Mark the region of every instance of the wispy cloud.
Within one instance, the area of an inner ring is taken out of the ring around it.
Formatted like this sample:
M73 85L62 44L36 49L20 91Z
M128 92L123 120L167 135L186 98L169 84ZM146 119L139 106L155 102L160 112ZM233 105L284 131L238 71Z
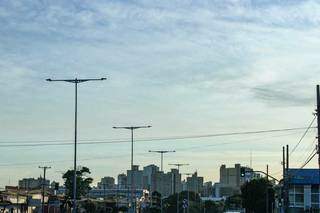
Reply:
M320 2L315 0L304 1L296 0L253 0L150 1L146 0L106 1L69 1L5 0L0 2L0 90L1 100L7 104L0 105L0 111L6 115L0 117L2 125L0 137L17 139L17 137L40 138L69 137L72 133L71 128L73 92L70 85L61 84L49 85L43 81L48 77L98 77L107 75L110 79L104 84L87 84L81 88L80 103L82 135L89 138L97 135L120 136L109 128L115 124L135 122L142 123L152 122L156 128L142 133L148 135L193 133L235 129L256 128L268 128L276 125L285 126L306 123L305 112L313 109L314 89L320 77L318 55L320 44ZM102 152L97 147L91 152ZM61 155L68 156L64 150ZM294 113L296 120L291 119Z

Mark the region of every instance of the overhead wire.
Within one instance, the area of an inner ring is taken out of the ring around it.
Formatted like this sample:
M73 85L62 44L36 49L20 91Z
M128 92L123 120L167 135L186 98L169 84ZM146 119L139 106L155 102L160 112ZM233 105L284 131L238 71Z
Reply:
M274 129L266 130L253 131L239 132L222 133L212 134L196 135L178 136L164 137L144 138L134 140L137 142L155 141L174 140L192 139L201 138L216 137L229 136L240 135L259 134L290 131L295 131L304 129L307 127L299 127L297 128ZM14 141L14 144L11 144L11 142L8 142L0 141L0 147L30 147L38 146L36 147L43 146L60 146L73 145L73 144L72 140L52 140L44 141L46 140L41 140L39 141L34 141L30 143L32 141L22 141L19 143L18 141ZM79 140L79 145L86 144L84 145L103 144L111 144L128 143L132 141L130 140L111 140L107 141L103 140L99 141L95 140ZM61 143L61 141L71 141L67 143ZM309 129L312 128L316 128L314 127L308 127Z
M314 149L310 154L306 160L302 165L300 168L301 169L305 167L314 157L317 153L316 149Z
M292 154L297 148L307 134L310 129L316 118L316 116L314 116L314 117L307 128L306 129L302 136L300 138L298 142L291 151L290 153L290 157Z

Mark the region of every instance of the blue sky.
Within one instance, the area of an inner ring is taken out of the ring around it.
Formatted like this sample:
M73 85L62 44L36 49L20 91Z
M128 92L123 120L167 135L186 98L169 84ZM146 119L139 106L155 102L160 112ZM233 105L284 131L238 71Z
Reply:
M136 131L136 138L177 136L307 126L313 117L312 113L315 107L315 85L319 83L320 11L320 1L213 0L209 1L125 1L26 0L22 1L2 0L0 5L0 96L2 101L0 107L0 143L11 144L22 141L73 140L73 88L71 84L44 82L45 78L108 77L107 81L86 83L79 86L79 138L93 140L127 139L130 132L111 129L115 125L152 125L152 129ZM261 169L268 163L272 172L277 173L281 168L282 145L289 144L293 147L298 141L303 131L275 134L142 142L136 142L135 162L141 165L152 163L159 165L159 157L146 152L150 149L176 149L177 153L166 156L166 163L182 162L191 164L183 171L191 172L196 170L208 180L218 180L219 166L224 163L230 166L238 162L248 166L252 150L254 168ZM13 184L19 179L28 176L38 177L40 172L37 165L50 164L53 168L47 172L49 178L59 180L62 172L72 167L72 146L60 146L10 147L0 147L0 185ZM113 144L79 145L79 159L81 164L90 167L95 181L106 175L115 176L129 167L130 143ZM299 166L314 147L312 143L316 133L313 129L292 155L292 165ZM316 159L309 165L316 166Z

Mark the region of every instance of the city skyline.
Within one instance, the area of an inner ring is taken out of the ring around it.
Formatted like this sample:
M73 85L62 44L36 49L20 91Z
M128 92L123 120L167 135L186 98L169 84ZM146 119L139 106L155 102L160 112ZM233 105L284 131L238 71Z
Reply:
M0 96L2 100L0 122L0 188L25 177L38 177L41 173L37 166L47 165L53 167L47 173L47 178L61 182L61 172L72 168L73 152L73 88L71 84L47 84L46 78L81 78L108 77L107 82L79 85L79 146L78 165L89 167L96 182L103 176L114 176L130 168L130 151L129 132L112 130L112 126L137 125L152 125L151 129L136 131L134 164L141 166L151 164L160 165L160 156L147 151L164 149L177 151L164 156L164 171L171 169L168 163L190 163L188 167L181 168L182 172L197 172L207 180L218 180L220 164L232 165L239 163L249 166L252 158L252 167L263 171L268 163L271 172L281 176L282 146L289 144L291 149L296 146L305 129L258 134L208 137L184 137L214 134L307 127L313 118L316 101L316 85L320 83L317 55L319 47L320 1L215 1L184 2L161 1L157 2L139 1L75 2L62 0L53 2L29 1L0 1L0 47ZM316 130L312 128L289 159L293 167L299 167L315 146ZM315 158L308 166L318 168Z

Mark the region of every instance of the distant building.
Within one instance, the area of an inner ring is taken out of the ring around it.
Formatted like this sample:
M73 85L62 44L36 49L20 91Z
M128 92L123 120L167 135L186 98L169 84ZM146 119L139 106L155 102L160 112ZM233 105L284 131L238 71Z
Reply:
M159 167L156 167L158 166L152 164L152 165L145 166L143 169L143 188L151 191L155 191L155 187L154 189L153 184L154 186L153 182L155 182L155 178L154 178L156 173L159 172Z
M165 173L161 171L159 171L153 175L152 188L156 191L158 191L161 195L165 197L171 195L172 191L172 185L173 181L172 177L173 178L171 173Z
M213 195L213 184L210 180L209 182L205 182L203 185L203 187L202 196L207 197L212 197Z
M43 181L44 179L40 177L41 178L34 179L36 178L24 178L21 180L19 180L18 184L19 188L23 188L29 190L34 189L38 189L42 187ZM44 182L46 188L48 188L50 184L50 180L46 180L45 183Z
M118 189L127 189L127 175L123 173L121 174L119 174L118 177Z
M101 180L102 181L98 182L97 187L99 189L114 189L115 187L115 179L112 177L107 177L109 176L101 178Z
M227 168L226 165L221 165L220 170L220 182L214 184L214 191L215 197L228 197L236 194L240 194L241 192L240 190L242 185L247 181L251 180L252 179L260 177L260 175L255 173L254 173L252 169L248 167L244 167L246 171L245 177L241 177L240 172L241 168L241 164L235 164L235 167Z
M128 188L133 187L135 189L143 189L143 171L141 170L139 170L139 166L134 164L132 170L127 170L127 185L130 187ZM130 179L133 178L133 180Z
M172 194L179 193L182 191L181 175L178 170L179 169L171 169L171 171L167 173L170 177L171 175L172 181Z
M190 191L197 193L202 193L203 189L203 177L198 177L198 175L196 171L191 177L187 177L187 190Z

